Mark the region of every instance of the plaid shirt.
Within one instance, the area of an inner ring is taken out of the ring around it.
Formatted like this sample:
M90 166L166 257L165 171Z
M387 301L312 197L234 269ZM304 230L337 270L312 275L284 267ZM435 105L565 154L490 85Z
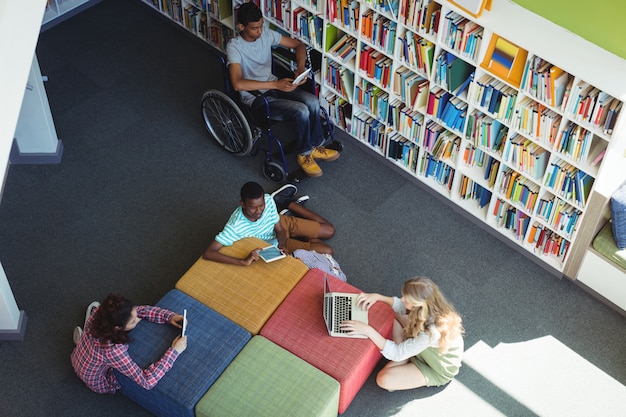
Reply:
M121 387L114 375L113 368L117 370L136 382L145 389L152 389L165 374L170 370L178 356L178 352L170 347L159 361L155 362L145 369L141 369L129 356L127 344L115 344L108 341L102 342L91 335L91 328L93 317L93 311L85 326L84 333L71 356L71 361L76 373L92 391L99 393L114 393ZM168 323L175 313L158 307L148 306L136 306L138 317L159 324Z

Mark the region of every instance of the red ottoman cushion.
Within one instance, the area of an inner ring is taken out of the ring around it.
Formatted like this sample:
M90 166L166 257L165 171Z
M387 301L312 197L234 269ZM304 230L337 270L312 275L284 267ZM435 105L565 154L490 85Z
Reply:
M329 336L323 318L323 302L324 272L318 269L312 269L304 276L270 318L262 329L260 334L337 380L340 384L339 413L343 413L347 408L375 367L381 357L380 351L369 339L339 338ZM390 338L393 325L394 314L390 307L382 303L377 303L369 309L369 323L385 337ZM338 292L360 293L362 291L328 274L332 290Z

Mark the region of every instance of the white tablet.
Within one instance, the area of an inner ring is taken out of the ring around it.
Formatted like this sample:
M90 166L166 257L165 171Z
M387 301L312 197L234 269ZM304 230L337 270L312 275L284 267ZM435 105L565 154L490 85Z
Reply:
M304 80L307 77L311 70L311 68L308 68L300 74L292 83L294 84L298 84Z
M272 262L276 260L284 258L286 256L278 247L274 246L269 246L262 249L258 252L262 259L266 262Z

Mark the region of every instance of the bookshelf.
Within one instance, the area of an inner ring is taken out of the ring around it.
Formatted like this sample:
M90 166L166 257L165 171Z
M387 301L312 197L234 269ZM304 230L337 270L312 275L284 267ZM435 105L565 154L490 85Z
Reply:
M42 22L42 26L44 30L49 28L75 13L102 0L46 0L46 6Z
M313 48L321 57L316 79L320 96L335 124L380 156L475 217L520 250L566 276L574 279L602 215L594 210L594 186L610 173L600 155L624 147L622 106L626 96L626 61L509 1L493 0L490 10L476 18L446 0L261 0L261 7L268 22ZM143 0L222 51L229 36L234 36L231 0ZM216 40L209 32L218 27L223 37ZM193 18L184 18L186 9Z

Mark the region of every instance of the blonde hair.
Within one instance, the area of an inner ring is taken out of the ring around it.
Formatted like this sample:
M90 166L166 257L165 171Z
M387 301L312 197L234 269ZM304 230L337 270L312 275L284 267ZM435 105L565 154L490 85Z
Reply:
M439 350L442 354L447 352L450 344L455 338L464 333L461 317L454 308L445 298L440 291L438 287L431 279L424 277L416 277L407 280L403 285L402 290L402 294L406 303L412 307L408 315L408 321L404 329L404 331L407 337L416 337L419 333L423 332L430 333L427 327L434 323L440 334Z

